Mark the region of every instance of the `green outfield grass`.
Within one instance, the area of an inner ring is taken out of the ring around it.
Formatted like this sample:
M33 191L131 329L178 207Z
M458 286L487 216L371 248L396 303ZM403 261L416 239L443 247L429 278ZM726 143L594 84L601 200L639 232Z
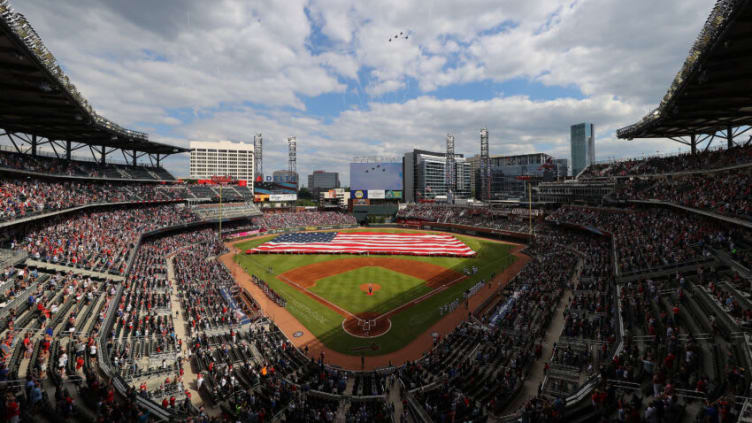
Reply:
M378 266L367 266L321 279L316 282L316 286L309 288L309 290L344 309L354 314L367 312L371 313L382 314L433 290L425 285L424 281L411 276ZM360 284L377 283L381 288L372 295L368 295L360 289Z
M263 279L277 292L287 300L287 310L328 347L344 354L376 356L399 350L440 319L439 307L461 297L463 292L480 280L489 280L492 273L497 273L514 263L517 258L509 254L510 246L487 240L452 234L478 253L475 258L404 256L390 256L397 258L432 263L461 273L467 267L478 266L478 272L432 297L391 317L392 328L387 334L370 340L352 337L342 329L342 316L286 283L277 279L277 275L299 267L315 263L343 259L342 255L253 255L237 254L235 259L246 271ZM310 290L356 314L360 310L369 311L373 308L387 311L427 292L431 289L422 285L427 290L419 294L422 281L410 280L415 278L380 267L359 269L322 279ZM391 289L381 282L382 290L373 297L369 297L359 290L359 284L385 279L398 280ZM237 246L242 250L253 248L271 238L249 240ZM428 233L426 231L415 231L396 229L379 228L370 230L376 232ZM375 342L380 346L378 350L361 350ZM363 282L355 281L362 276L368 279ZM369 231L369 229L360 228L354 231Z

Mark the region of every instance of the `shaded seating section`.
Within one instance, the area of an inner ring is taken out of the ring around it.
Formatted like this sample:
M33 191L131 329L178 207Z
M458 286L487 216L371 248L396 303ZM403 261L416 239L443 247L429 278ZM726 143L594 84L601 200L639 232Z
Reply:
M448 335L423 359L414 363L409 363L399 370L400 377L407 389L430 387L430 393L424 393L425 399L418 395L421 404L425 403L426 412L436 421L448 418L452 411L462 412L462 419L481 419L490 413L498 415L521 388L531 364L540 356L542 338L565 289L569 286L577 264L577 256L569 251L540 247L529 252L535 258L525 266L516 279L504 288L500 304L481 317L483 324L465 323Z
M203 199L210 199L219 198L219 194L218 191L215 191L213 186L207 185L187 185L188 194L194 198Z
M28 287L2 312L7 314L2 321L2 340L12 353L5 360L3 366L8 370L7 379L17 382L21 392L17 393L27 407L30 400L29 396L32 390L38 391L40 399L46 400L36 405L37 411L54 420L64 417L73 417L87 420L95 418L92 409L84 406L84 380L95 380L98 356L94 340L99 332L104 310L111 300L112 295L108 288L112 286L111 282L78 277L72 274L36 274L32 271L28 275ZM96 400L88 405L95 406Z
M201 218L205 220L214 219L219 219L221 214L222 218L225 219L243 217L248 217L261 215L261 213L253 203L237 202L232 202L228 203L223 203L220 210L220 205L216 203L192 205L191 210Z
M218 202L220 198L220 190L223 203L224 202L253 202L253 194L252 189L246 186L226 185L221 187L218 185L193 184L187 186L189 193L193 198L204 199L208 199L215 202Z
M716 169L738 165L752 163L752 146L748 143L744 146L735 146L728 149L703 151L693 155L689 153L660 157L653 157L592 165L579 178L626 176L648 175L701 170Z
M616 256L621 276L675 268L684 265L691 265L704 262L709 254L709 247L728 248L733 244L733 238L738 235L736 229L712 219L680 211L658 208L624 209L563 206L547 216L546 220L552 222L566 223L583 227L591 227L614 235L617 252Z
M622 199L635 200L646 200L655 199L688 207L717 213L721 215L747 220L752 220L752 166L730 170L675 176L668 178L652 178L645 180L627 180L617 196Z
M134 166L122 164L103 164L91 161L63 160L55 157L35 156L0 150L0 168L4 168L28 171L45 174L63 176L72 176L102 178L129 179L174 180L175 178L167 171L161 167Z
M561 245L565 245L582 254L583 264L580 278L572 288L570 299L563 313L563 328L553 349L545 381L542 387L543 392L555 396L570 395L576 392L597 369L612 356L617 346L618 332L618 323L615 300L615 282L612 270L610 238L591 235L581 231L558 228L545 231L542 236Z
M744 395L748 386L749 376L745 372L749 362L748 351L744 352L728 332L725 336L716 329L718 316L711 309L703 305L703 293L696 291L692 280L698 276L680 275L641 280L623 286L621 299L625 328L625 347L620 355L601 369L602 374L611 382L622 385L624 390L631 393L630 408L651 413L648 409L656 407L664 408L668 412L665 418L669 421L680 421L688 405L693 401L699 399L714 403L721 398L726 413L735 407L734 401L729 401L727 396Z

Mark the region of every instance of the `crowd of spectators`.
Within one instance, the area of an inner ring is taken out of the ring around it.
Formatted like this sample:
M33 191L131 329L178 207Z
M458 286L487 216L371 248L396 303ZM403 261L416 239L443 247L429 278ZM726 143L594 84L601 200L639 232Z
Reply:
M571 279L577 266L577 255L562 248L553 249L554 243L544 242L548 245L528 251L534 256L513 281L504 288L498 305L481 316L481 324L466 322L447 335L424 359L404 365L399 371L400 378L408 389L429 385L433 380L440 389L426 391L420 398L425 409L434 421L443 421L454 416L462 421L481 420L490 414L500 415L521 388L533 362L541 358L543 337L565 290L571 288Z
M349 225L356 225L357 223L353 215L344 213L334 212L305 211L307 212L279 212L281 213L270 212L266 213L262 216L254 217L252 220L255 225L263 230L271 230L288 229L304 227L319 227Z
M397 218L404 219L410 219L423 220L433 222L443 222L456 213L455 208L453 207L427 203L423 204L417 203L415 204L410 204L399 210L397 214ZM458 207L461 212L465 208Z
M118 202L175 200L186 198L186 189L182 186L175 186L135 183L129 184L106 182L92 182L72 180L48 180L35 178L13 177L4 177L0 182L0 222L13 220L38 214L90 204Z
M19 268L12 266L8 266L2 270L2 274L0 274L0 303L5 303L16 298L17 295L25 290L33 280L35 280L38 276L37 270L29 267Z
M12 275L16 280L15 296L22 302L13 301L2 310L9 314L1 321L3 362L0 366L0 380L11 380L25 377L24 389L12 393L13 408L27 420L34 421L42 414L55 421L82 415L82 406L98 417L116 416L120 408L110 399L97 373L97 361L99 357L95 341L100 331L106 308L115 300L112 281L102 281L80 276L72 272L49 274L24 269ZM12 391L15 381L2 387ZM50 392L50 399L46 398L45 392ZM54 389L54 399L51 393Z
M136 396L150 398L178 415L206 415L193 407L183 375L188 365L199 373L197 384L200 395L235 420L264 421L283 409L286 420L333 420L339 407L335 401L304 394L311 390L340 394L383 395L390 388L382 374L362 373L349 385L350 375L296 349L273 324L255 316L245 301L233 302L234 278L214 257L227 251L212 228L146 239L137 250L129 275L124 272L141 233L198 219L183 205L160 205L87 212L26 226L12 238L12 248L26 251L34 259L125 275L122 296L114 297L118 285L62 273L40 281L40 274L31 268L8 268L0 277L0 287L6 301L21 296L29 300L10 311L3 334L3 368L18 362L18 355L31 359L30 374L35 384L51 378L59 387L78 377L98 419L149 419L134 405ZM534 361L547 359L546 370L569 367L601 373L604 382L592 393L592 408L606 415L635 416L649 421L670 420L684 412L677 390L693 390L709 399L701 415L728 414L734 408L732 396L746 394L746 371L735 350L728 347L729 337L716 330L715 317L689 315L704 291L740 326L752 321L752 310L737 292L748 285L737 273L728 283L714 270L685 278L638 278L621 286L621 299L615 293L612 257L622 273L674 268L683 263L703 266L712 246L733 252L739 238L750 234L693 214L662 208L607 209L563 206L537 226L538 238L526 251L533 258L499 294L498 303L437 340L434 349L423 358L400 367L397 374L407 388L430 387L414 393L416 401L434 421L479 421L502 412L522 388ZM102 201L116 201L152 195L176 196L175 191L161 186L103 184L9 179L0 184L0 214L11 209L11 217ZM628 194L637 198L662 198L693 207L749 217L750 172L738 170L687 176L636 187ZM421 204L401 209L398 218L528 232L526 217L518 218L510 210ZM609 168L608 172L663 173L682 167L723 167L749 159L749 149L738 148L734 157L714 151L697 158L652 159ZM332 212L281 212L253 218L254 224L264 230L356 224L353 216ZM125 398L115 398L113 386L93 371L99 356L92 346L111 303L118 308L104 356L132 386ZM561 421L564 404L542 385L520 412L527 421ZM387 421L392 410L381 401L353 403L345 414L348 421ZM566 297L561 341L547 358L541 357L546 332L562 298ZM650 386L650 399L615 393L607 381L631 382ZM61 416L75 415L74 396L60 388L54 400ZM6 404L12 413L40 402L31 385L25 399L9 398ZM620 314L627 330L622 352L613 357ZM559 222L613 235L615 252L608 237L560 227ZM253 281L282 306L285 301L260 278ZM186 345L176 335L177 317L186 322ZM168 280L167 259L174 256L175 286ZM595 355L577 343L598 345ZM582 262L581 275L575 285L570 281ZM180 305L177 315L172 308L175 291ZM51 328L50 337L32 334ZM740 261L749 260L748 252L738 255ZM68 332L65 342L55 341Z
M690 284L681 273L675 276L657 279L642 279L624 286L622 291L623 317L627 333L623 352L600 371L607 377L649 385L648 395L651 399L641 404L638 393L634 401L625 401L624 408L639 411L642 407L644 419L655 422L655 415L663 415L663 419L675 419L685 412L686 403L680 403L681 399L687 392L706 397L705 404L698 412L698 419L706 420L713 415L729 415L736 404L731 398L736 395L744 395L747 389L743 361L739 362L732 347L715 331L705 332L715 326L715 315L701 316L685 311L686 307L692 308L697 299L688 298L686 290Z
M182 314L180 321L192 323L187 329L214 330L238 323L238 315L230 310L226 297L219 291L232 285L232 277L217 261L207 259L227 251L212 228L208 228L159 236L145 240L138 250L118 303L115 322L108 340L107 349L111 367L131 383L129 395L147 398L178 416L193 416L201 421L219 421L206 417L205 410L193 408L188 382L183 379L192 348L176 335L176 318ZM169 281L167 261L174 256L175 286ZM173 316L174 290L183 305L182 310Z
M118 274L124 274L130 255L142 233L165 227L196 221L196 217L181 205L162 205L158 206L143 206L113 210L83 212L72 216L61 216L42 222L34 222L26 232L12 241L11 248L25 250L31 258L76 267Z
M713 220L687 213L661 208L639 209L618 209L563 206L545 218L552 222L559 222L594 228L612 235L615 240L619 269L624 273L679 265L702 259L710 254L706 247L713 245L734 250L734 237L739 235L739 230L726 225L721 225Z
M645 180L628 181L618 196L622 199L629 199L644 200L655 199L678 204L688 207L705 210L732 217L748 220L752 220L752 167L708 173L697 173L667 178L656 178Z
M187 322L191 331L209 330L220 327L227 327L238 324L240 320L225 298L230 293L230 289L234 284L234 280L223 264L215 260L207 260L208 256L216 255L224 251L224 247L218 242L209 245L186 249L177 253L175 257L176 281L184 311L184 318ZM225 290L224 296L220 290Z
M694 155L688 153L663 157L653 157L593 165L581 176L582 178L648 175L723 168L752 162L752 143L745 146L735 146L729 149L699 151Z
M98 178L174 180L173 176L163 168L157 167L132 166L115 164L103 164L95 162L70 160L61 160L56 158L17 153L0 150L0 168L4 168L35 172L61 176L76 176Z

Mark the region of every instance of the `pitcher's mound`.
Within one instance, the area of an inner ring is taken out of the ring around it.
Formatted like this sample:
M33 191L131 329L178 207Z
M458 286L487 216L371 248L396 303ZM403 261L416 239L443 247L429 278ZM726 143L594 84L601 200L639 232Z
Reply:
M371 295L381 289L381 286L378 284L373 284L365 283L367 284L362 284L359 286L360 290L364 292L369 295ZM369 292L369 288L370 286L371 290Z

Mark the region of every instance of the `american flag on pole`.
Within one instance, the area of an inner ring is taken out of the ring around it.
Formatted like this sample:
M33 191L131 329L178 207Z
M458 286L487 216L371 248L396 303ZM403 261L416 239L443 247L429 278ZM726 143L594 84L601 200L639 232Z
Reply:
M442 234L383 233L373 232L309 232L307 233L291 233L278 236L272 240L246 251L247 254L264 253L326 254L373 254L396 255L412 255L423 256L430 255L472 257L476 255L474 251L461 241L450 235Z

